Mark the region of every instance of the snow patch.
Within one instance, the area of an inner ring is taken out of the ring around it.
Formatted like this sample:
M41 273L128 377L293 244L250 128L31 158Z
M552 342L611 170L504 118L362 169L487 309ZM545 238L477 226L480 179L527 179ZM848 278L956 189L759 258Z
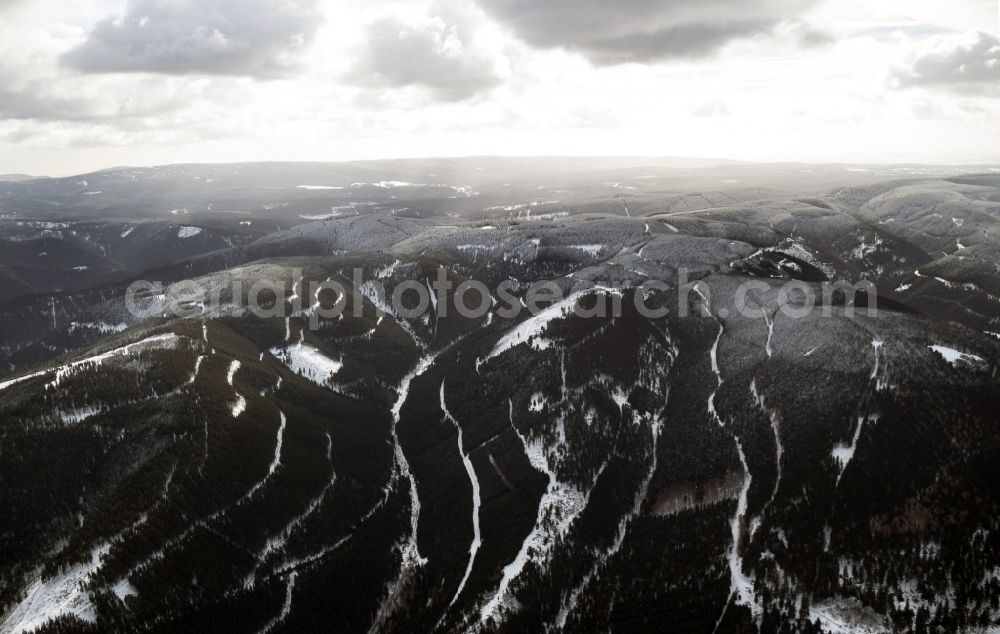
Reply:
M953 348L939 345L933 345L928 347L944 358L950 364L957 367L961 363L970 363L974 362L981 363L985 363L984 359L976 355L961 352Z
M531 400L529 406L529 411L534 412L541 412L544 408L547 402L547 400L542 392L537 392L532 395Z
M110 551L110 544L105 544L93 549L89 562L72 566L47 580L37 579L26 589L26 596L8 615L0 627L0 634L18 634L35 630L53 619L65 616L73 616L85 622L93 624L97 621L96 610L89 593L84 590L85 585L92 575L100 570L102 563L102 557Z
M68 332L72 335L78 328L83 328L96 330L103 334L116 334L122 332L128 328L128 325L124 323L116 324L112 324L104 322L72 322L69 327Z
M599 256L604 249L608 248L604 245L598 244L587 244L583 245L571 245L570 248L582 251L594 257Z
M378 270L375 274L376 279L385 279L391 277L397 268L402 265L401 261L397 259L391 264Z
M854 599L846 600L833 599L814 604L810 609L810 621L814 622L819 621L824 631L830 634L878 634L889 633L889 629L874 612L866 608Z
M847 467L854 458L859 440L865 423L869 421L873 423L877 422L878 416L867 417L859 416L854 434L850 444L839 443L834 446L831 453L832 457L836 460L839 466L839 472L836 483L839 484Z
M320 386L328 386L334 375L338 373L343 366L342 362L330 358L317 348L301 341L295 345L283 348L275 348L270 350L271 354L282 362L295 373Z
M567 317L573 311L578 300L585 296L597 293L621 296L620 290L603 287L597 287L574 293L569 297L543 310L519 324L499 340L492 351L481 363L485 363L498 356L523 343L531 342L532 347L537 350L547 349L552 344L551 340L541 338L551 321Z

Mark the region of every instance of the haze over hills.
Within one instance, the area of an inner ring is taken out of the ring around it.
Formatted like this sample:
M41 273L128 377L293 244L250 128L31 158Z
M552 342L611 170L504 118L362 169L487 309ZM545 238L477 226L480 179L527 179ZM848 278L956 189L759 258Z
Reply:
M34 179L0 184L0 509L0 633L182 631L454 632L594 631L794 632L984 631L1000 626L1000 488L995 465L1000 456L1000 168L722 163L664 159L482 158L330 163L277 163L117 168L69 178ZM414 314L389 300L440 278L453 286ZM458 286L473 280L486 286L482 315L462 314ZM138 279L167 284L139 297L155 309L138 316L125 290ZM550 282L562 295L511 315L502 309L532 305L537 282ZM250 310L254 283L273 288L264 314ZM621 306L615 314L584 317L574 311L605 302Z

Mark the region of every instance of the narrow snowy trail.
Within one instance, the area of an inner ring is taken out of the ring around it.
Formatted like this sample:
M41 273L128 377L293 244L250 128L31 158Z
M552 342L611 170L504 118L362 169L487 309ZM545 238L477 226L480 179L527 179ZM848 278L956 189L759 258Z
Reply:
M710 352L711 366L716 377L717 383L716 389L709 396L707 408L710 415L718 424L721 428L725 426L716 409L715 399L724 382L718 362L718 350L725 328L721 321L719 321L719 330Z
M737 509L730 523L732 542L727 554L727 560L730 571L730 593L713 630L713 634L717 632L725 617L730 603L735 600L735 604L750 607L755 619L760 611L756 604L753 589L753 580L746 575L742 566L742 559L740 554L743 530L748 506L748 494L752 479L750 474L742 444L736 439L739 457L744 473L744 478L737 504Z
M199 376L201 367L206 357L203 355L197 357L196 361L192 375L187 384L189 386L194 384Z
M293 598L297 577L297 573L293 572L286 578L286 596L280 613L260 630L258 634L266 634L285 621L290 613L292 605Z
M835 486L839 487L840 482L847 468L853 459L866 424L877 424L880 417L878 413L869 413L867 414L860 414L856 417L854 433L849 444L841 443L834 444L831 454L838 464L839 468ZM891 386L888 379L888 368L885 341L876 336L871 341L874 357L873 366L870 376L872 383L872 390L877 393L885 390Z
M245 411L247 403L244 397L235 389L234 382L235 375L241 367L241 362L235 359L231 363L227 372L227 381L228 385L234 388L233 390L237 400L231 406L232 417L237 418Z
M337 480L336 472L334 468L332 454L332 436L327 432L326 458L330 468L330 477L321 491L307 505L303 512L291 519L280 532L269 538L260 552L256 555L257 563L245 582L247 588L253 587L257 573L266 562L268 557L273 554L284 552L287 543L296 530L321 507L335 487Z
M420 555L417 541L419 518L421 508L418 494L417 483L398 437L397 428L401 418L401 411L408 397L410 386L413 380L422 375L433 366L436 355L427 355L420 360L415 368L404 377L397 389L398 397L391 411L393 422L391 432L394 444L395 462L394 469L409 481L411 502L411 534L404 553L404 558L408 564L422 565L425 561Z
M269 539L263 553L264 557L269 553L282 551L287 541L295 531L299 527L321 507L335 487L337 480L336 472L333 465L332 450L332 437L328 431L326 455L330 468L330 477L324 487L316 497L312 499L301 514L293 518L277 536Z
M744 572L740 553L742 542L743 525L745 521L748 508L748 495L752 480L742 445L737 439L737 446L739 457L744 473L744 480L737 503L737 510L731 522L731 529L732 543L728 558L732 581L731 586L733 592L736 596L738 605L754 606L753 582Z
M231 510L240 507L252 499L270 480L280 467L284 436L287 426L287 418L284 412L280 412L280 424L277 432L274 455L268 467L268 472L243 495L235 501L217 510L203 519L197 520L177 536L165 542L160 549L152 553L144 560L137 564L120 579L118 583L126 582L133 575L140 570L165 558L168 552L181 545L200 528L211 529L209 525Z
M258 491L262 489L275 474L281 465L281 458L285 432L287 427L287 418L284 412L280 412L280 423L277 435L273 458L266 475L251 488L235 505L240 506L254 496Z
M375 634L381 630L397 604L402 593L413 570L424 565L427 561L419 554L418 537L419 520L421 508L416 479L404 452L398 436L398 426L401 420L402 409L408 399L410 387L413 381L428 371L438 358L460 342L465 337L458 337L437 351L425 354L411 371L403 377L397 389L397 399L391 409L392 420L391 434L394 450L394 461L390 478L384 489L383 498L362 518L361 523L365 522L386 504L400 477L408 479L410 495L411 529L404 545L400 543L401 555L400 569L396 578L388 585L386 593L368 632ZM390 314L411 336L415 336L398 317L383 310L383 314ZM335 550L350 539L349 535L328 550ZM426 350L426 345L414 338L421 350ZM383 319L380 314L379 323Z
M454 595L449 604L449 608L455 603L461 594L467 582L473 568L477 554L482 544L479 515L481 506L480 485L474 467L469 456L464 449L462 427L451 414L447 407L445 396L445 383L442 382L440 390L440 406L445 418L456 427L458 450L468 475L472 488L472 509L473 537L469 551L469 560L462 579Z
M513 401L508 400L510 425L521 442L531 466L537 471L547 476L548 484L539 503L535 524L512 562L503 569L501 581L496 592L480 611L480 625L492 618L500 617L507 606L511 585L520 575L530 561L542 565L547 561L558 537L565 535L573 521L586 506L587 495L575 486L560 482L549 462L544 446L540 440L529 441L527 437L519 432L514 424ZM546 518L555 519L554 531L550 531Z
M296 573L320 561L329 555L337 551L354 537L353 530L351 533L343 537L333 544L308 555L286 562L274 570L266 579L271 579L285 576L291 573ZM354 532L363 525L367 519L367 517L354 527Z
M848 466L854 458L857 448L864 426L868 423L874 424L878 422L878 415L871 415L867 416L858 416L856 420L856 427L850 444L837 443L832 450L832 455L839 465L839 471L836 484L838 486Z
M871 380L876 382L875 391L881 391L885 385L885 381L879 376L883 371L884 341L873 337L872 344L874 352L874 363L872 372L870 376Z
M301 305L302 299L299 293L300 288L305 276L300 274L297 280L293 279L290 294L286 300L291 306L293 310L293 314L297 316L302 313L302 307Z
M651 418L647 418L636 414L635 424L646 423L650 425L651 435L651 457L648 471L636 494L631 512L621 519L616 538L607 549L595 553L595 560L591 569L585 576L579 585L572 590L562 605L556 619L555 625L558 630L564 629L568 618L576 608L580 597L594 579L606 565L620 550L632 520L640 514L642 505L648 493L648 489L658 466L658 448L663 425L662 417L665 407Z
M748 494L752 479L740 439L734 431L732 437L737 449L744 476L735 514L731 520L732 543L728 552L727 559L729 565L731 593L716 624L716 631L723 621L730 602L735 596L736 604L749 606L756 616L760 612L753 595L753 581L743 572L741 552L743 526L746 522L746 516L748 508ZM706 312L719 324L719 330L710 352L711 367L717 379L717 388L709 397L708 410L713 419L724 429L728 426L720 417L715 405L715 399L724 382L718 358L719 345L725 332L725 326L721 318L711 314L709 301L696 284L694 289L702 299ZM771 357L770 334L773 330L773 321L765 314L769 330L769 337L765 347L768 357Z
M720 427L726 426L719 416L716 408L715 399L724 382L720 368L718 358L718 353L721 340L725 332L725 326L722 319L712 314L711 309L711 302L702 291L699 284L695 285L693 290L697 293L701 300L707 317L714 319L720 328L710 350L710 358L711 368L716 377L717 384L715 389L709 396L707 408L708 412L712 419L716 421Z
M637 385L645 387L653 393L662 392L663 400L660 408L650 413L645 413L629 408L632 413L632 425L640 427L648 427L650 435L648 466L646 473L637 490L630 511L621 519L615 539L608 548L593 553L595 558L592 567L577 586L572 589L561 605L555 621L555 627L559 630L563 630L569 617L577 607L580 597L607 564L621 549L632 521L642 513L642 504L647 498L649 487L659 466L658 454L665 416L670 400L671 389L669 379L671 369L679 354L668 331L656 328L664 341L667 363L656 366L660 370L640 377ZM638 361L640 366L648 366L641 351ZM650 351L655 358L662 358L653 347ZM618 406L624 411L624 403Z
M428 344L423 341L418 333L410 322L400 316L392 307L377 287L371 281L363 283L359 290L363 296L373 304L379 313L379 324L383 314L388 315L408 334L418 348L422 350L427 350Z
M150 337L134 343L116 349L67 364L50 368L5 381L0 383L0 392L13 386L31 379L52 373L56 374L54 378L45 388L58 387L63 379L75 370L87 365L101 365L106 361L115 357L127 355L138 348L149 346L153 349L173 349L182 338L174 333L168 333Z
M397 429L401 419L402 409L408 399L410 387L413 381L428 371L440 355L444 353L460 340L456 340L447 346L436 352L425 355L410 372L403 377L397 389L398 397L391 409L392 418L391 435L394 448L394 460L392 476L386 486L383 500L372 509L371 513L375 512L385 503L399 478L404 476L409 482L411 516L410 521L410 533L402 547L402 559L398 576L389 586L385 597L376 615L369 632L374 634L380 631L386 619L390 616L412 570L424 565L427 561L419 554L418 537L419 520L421 508L416 479L400 443Z
M433 341L437 336L440 318L440 313L438 307L438 297L429 279L425 279L425 281L434 313L434 327L431 339Z
M774 487L768 501L760 511L762 517L767 509L775 499L780 487L782 476L782 464L784 449L781 438L781 417L776 410L768 408L765 398L759 391L756 384L755 378L751 383L750 390L753 397L758 407L769 419L776 446L775 462L776 464L776 477ZM751 529L751 535L755 532L756 528Z
M773 315L769 316L765 309L762 306L761 311L763 315L768 329L768 333L765 345L765 351L768 358L772 358L773 354L772 342L774 334L775 322L777 312Z

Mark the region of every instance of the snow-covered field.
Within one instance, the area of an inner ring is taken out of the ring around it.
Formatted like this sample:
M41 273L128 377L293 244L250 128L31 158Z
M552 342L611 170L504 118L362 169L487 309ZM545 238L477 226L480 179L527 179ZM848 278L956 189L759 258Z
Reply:
M342 362L329 357L315 347L300 341L299 343L283 348L274 348L269 352L297 374L321 386L328 386L330 381L342 368Z
M52 619L64 616L74 616L87 623L94 623L96 619L96 611L89 594L84 587L89 578L100 569L102 557L110 551L110 546L105 544L94 549L89 562L75 565L46 580L38 578L26 590L26 596L9 614L0 627L0 634L17 634L33 631Z
M878 616L855 600L827 600L810 607L810 621L819 621L824 630L829 634L882 634L890 631Z
M840 472L837 479L838 484L847 467L854 458L861 435L865 424L869 421L873 423L877 422L877 416L867 417L859 416L856 422L856 426L854 434L850 444L837 443L832 450L832 457L837 461L840 466Z

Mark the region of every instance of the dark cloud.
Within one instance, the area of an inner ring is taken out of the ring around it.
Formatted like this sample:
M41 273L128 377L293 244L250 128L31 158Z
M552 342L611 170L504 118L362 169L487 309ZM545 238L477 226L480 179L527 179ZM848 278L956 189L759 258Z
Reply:
M782 21L793 18L804 9L812 5L815 0L703 0L696 2L684 0L477 0L480 5L531 45L542 48L563 48L579 52L595 63L607 65L634 62L647 62L675 58L703 57L714 52L731 40L768 33Z
M357 85L375 88L398 88L416 86L428 90L435 98L445 101L458 101L470 98L499 84L500 80L495 63L486 53L471 48L462 38L458 28L439 18L430 19L418 24L411 24L394 17L386 17L369 24L364 44L347 79Z
M939 87L960 92L978 93L1000 91L1000 41L993 35L983 32L976 32L959 37L939 38L933 41L906 66L894 69L892 76L894 85L898 87Z
M320 22L316 0L129 0L123 16L105 19L95 25L84 43L64 56L63 61L78 70L95 73L116 72L120 73L141 72L172 74L204 74L270 77L285 76L295 69L299 56L309 44Z
M53 94L46 83L37 80L27 81L19 80L15 71L9 69L0 69L0 120L51 120L83 122L92 120L99 114L96 105L90 100L75 94L63 95Z

